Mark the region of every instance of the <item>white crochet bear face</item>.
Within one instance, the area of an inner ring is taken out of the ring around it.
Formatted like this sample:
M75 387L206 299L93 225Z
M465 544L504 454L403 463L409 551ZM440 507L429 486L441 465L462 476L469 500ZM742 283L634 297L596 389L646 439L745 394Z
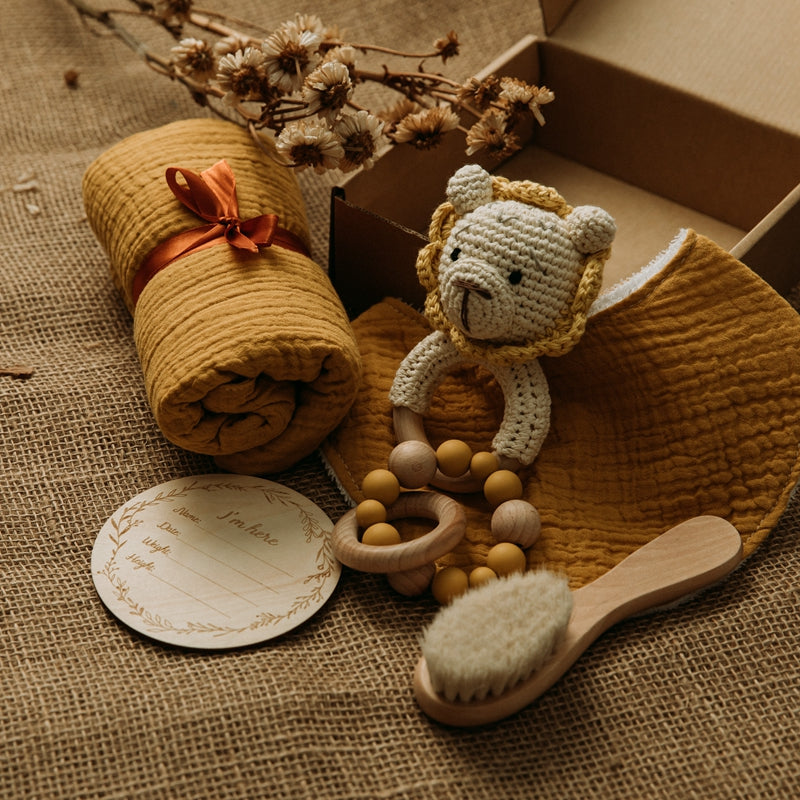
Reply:
M439 265L439 285L443 309L450 323L473 339L511 343L535 339L544 334L569 307L583 272L585 255L608 247L615 233L614 221L603 209L587 206L577 207L567 218L515 200L492 200L491 176L477 165L467 165L454 174L448 185L448 198L460 215L445 243Z

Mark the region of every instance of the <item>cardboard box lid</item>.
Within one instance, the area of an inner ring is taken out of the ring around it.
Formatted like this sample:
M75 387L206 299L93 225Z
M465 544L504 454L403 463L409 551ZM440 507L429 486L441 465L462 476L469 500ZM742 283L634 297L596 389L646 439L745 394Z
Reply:
M595 170L603 181L621 180L634 194L635 220L625 230L635 232L645 204L657 216L658 228L695 227L730 248L800 182L800 80L792 81L793 72L774 65L798 63L791 45L782 40L782 58L759 54L748 44L750 60L740 56L720 73L706 67L726 42L742 42L759 13L745 6L746 0L702 0L705 15L730 9L744 13L722 18L729 35L709 38L701 52L692 49L693 38L671 28L679 11L698 17L692 0L539 0L551 37L525 37L479 73L514 75L554 88L560 101L546 108L547 125L536 129L535 141L544 149L522 175L513 174L515 158L503 165L485 164L514 179L529 177L565 189L563 168L550 181L545 166L561 157L580 170ZM335 283L352 307L393 293L417 305L422 295L413 270L373 270L372 265L385 263L388 240L393 264L412 264L424 239L431 212L441 197L444 178L465 161L463 141L446 140L435 153L411 155L400 147L391 148L370 172L349 177L334 194L330 263ZM758 226L758 233L736 248L736 254L783 292L797 280L797 195L789 197L779 218ZM653 256L651 225L643 242L633 241L628 254L618 241L614 269L623 273ZM690 48L679 69L698 78L688 86L671 83L678 70L653 77L682 45ZM756 118L781 106L767 97L788 97L781 114L795 126ZM797 0L769 0L780 7L781 14L767 15L764 33L784 20L786 8ZM726 97L717 82L719 75L741 88L736 98ZM769 77L750 73L759 57L774 64ZM631 63L634 52L659 52L649 66ZM598 26L598 40L606 44L591 55L593 33L586 21ZM570 189L569 202L596 202L577 190ZM640 10L627 22L619 16L633 4ZM652 195L643 206L637 204L642 192ZM641 7L652 9L653 19L642 17ZM645 35L656 38L641 51ZM776 261L775 235L782 241ZM785 30L798 28L792 17ZM668 12L661 26L661 4ZM693 211L688 220L681 209ZM609 281L617 274L609 268Z
M748 117L800 135L800 7L797 0L770 0L756 4L750 0L559 0L539 0L546 31L550 38L583 54L608 62L714 102Z

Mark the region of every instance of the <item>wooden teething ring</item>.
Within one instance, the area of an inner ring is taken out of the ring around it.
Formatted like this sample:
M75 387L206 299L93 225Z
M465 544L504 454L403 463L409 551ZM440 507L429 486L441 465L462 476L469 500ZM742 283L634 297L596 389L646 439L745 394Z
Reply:
M422 416L406 407L395 406L393 410L393 420L395 435L398 442L410 440L420 441L430 446L425 430ZM467 474L453 478L445 475L438 469L430 484L444 491L450 491L458 493L470 493L482 490L482 482ZM522 466L519 461L496 453L500 468L517 472Z
M374 573L391 573L412 570L434 561L452 550L463 538L466 527L466 519L462 507L453 499L437 493L423 491L402 493L397 501L387 508L387 520L418 517L436 520L438 524L435 528L417 539L399 544L379 546L363 545L358 538L358 526L355 509L350 510L334 526L332 541L333 552L340 562L359 571Z

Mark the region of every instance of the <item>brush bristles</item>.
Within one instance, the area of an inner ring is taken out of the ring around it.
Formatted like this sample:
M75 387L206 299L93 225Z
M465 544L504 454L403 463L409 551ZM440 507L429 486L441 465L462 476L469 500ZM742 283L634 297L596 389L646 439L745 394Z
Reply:
M470 590L440 610L423 634L421 646L433 687L449 701L483 700L490 695L499 695L540 668L552 652L568 623L572 609L572 597L566 578L547 571L534 571L501 578Z

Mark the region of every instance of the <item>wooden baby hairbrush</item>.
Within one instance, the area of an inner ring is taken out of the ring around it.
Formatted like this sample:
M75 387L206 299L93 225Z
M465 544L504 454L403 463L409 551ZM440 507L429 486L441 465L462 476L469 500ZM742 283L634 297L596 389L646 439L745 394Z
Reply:
M741 560L741 535L725 519L702 515L675 526L637 550L593 582L569 593L565 580L546 572L529 572L490 582L461 596L439 612L422 636L422 656L414 672L414 691L420 707L433 719L454 726L473 726L498 721L524 708L553 685L601 633L626 617L674 602L725 577Z

